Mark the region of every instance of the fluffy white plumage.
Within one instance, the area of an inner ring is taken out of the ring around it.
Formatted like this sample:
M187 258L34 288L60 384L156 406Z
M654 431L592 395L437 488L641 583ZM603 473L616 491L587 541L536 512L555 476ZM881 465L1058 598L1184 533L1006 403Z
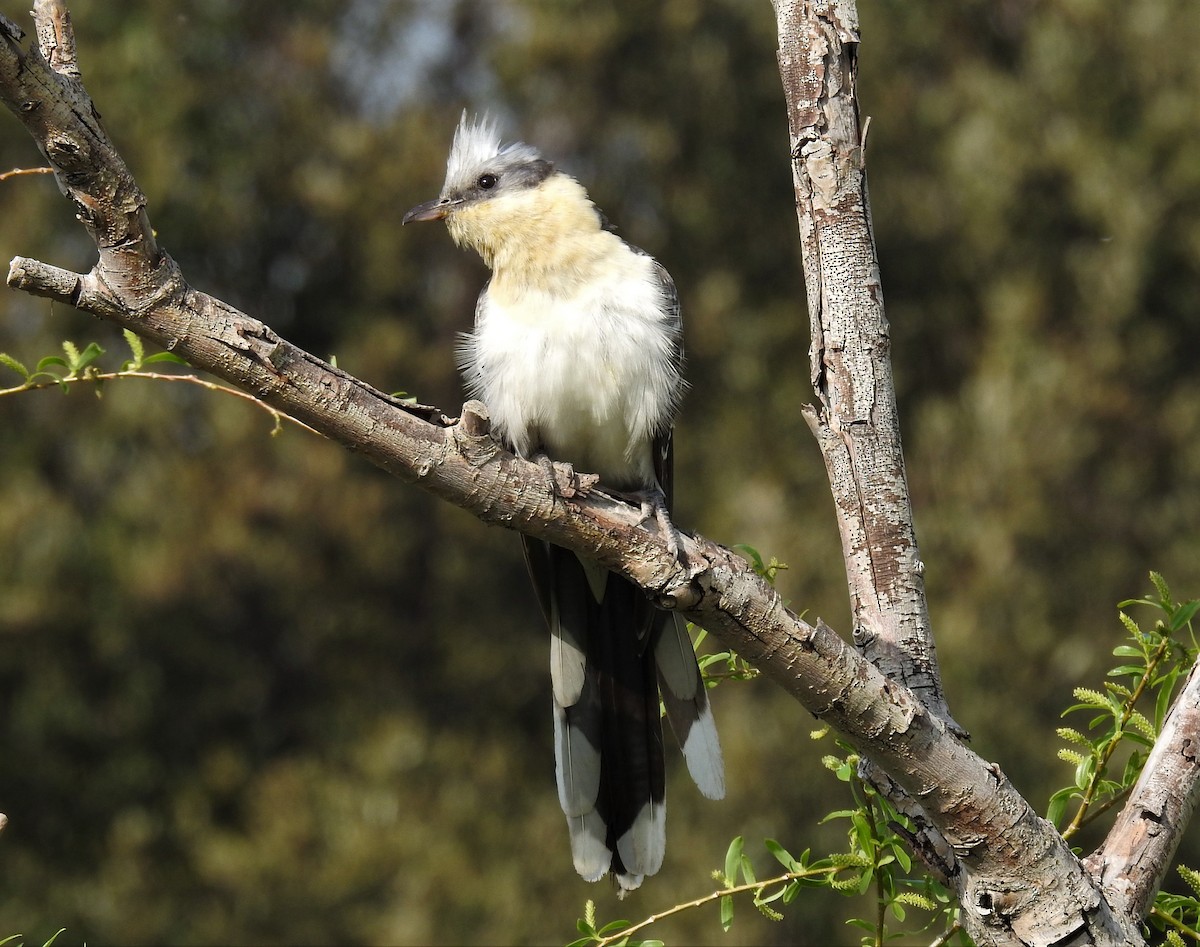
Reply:
M463 336L458 356L470 393L487 403L494 425L519 455L527 457L540 446L550 457L568 459L580 469L598 473L604 482L618 488L648 488L656 484L651 447L654 437L670 426L683 388L673 353L678 335L649 257L636 255L617 240L605 254L587 264L587 276L567 293L557 293L530 279L519 292L486 292L479 302L474 332Z

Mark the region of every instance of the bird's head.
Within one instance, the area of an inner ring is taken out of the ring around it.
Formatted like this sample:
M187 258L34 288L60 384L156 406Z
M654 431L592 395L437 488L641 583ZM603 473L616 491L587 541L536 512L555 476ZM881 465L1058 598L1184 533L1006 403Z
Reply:
M518 246L530 249L555 242L572 231L599 229L601 219L582 187L572 178L560 172L532 146L519 142L502 144L494 122L488 118L469 120L464 110L450 149L445 182L439 196L410 209L402 218L402 225L414 221L444 220L455 243L475 248L491 267L499 256Z

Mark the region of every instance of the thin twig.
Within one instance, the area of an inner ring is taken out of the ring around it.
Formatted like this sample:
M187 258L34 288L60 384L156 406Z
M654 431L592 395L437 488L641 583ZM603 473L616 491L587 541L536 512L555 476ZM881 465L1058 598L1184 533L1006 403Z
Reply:
M1193 940L1200 942L1200 932L1192 928L1181 922L1169 914L1160 910L1156 906L1151 909L1151 916L1155 917L1179 933L1188 935Z
M963 929L961 921L955 921L952 926L945 931L930 944L930 947L942 947L949 943L951 937Z
M776 884L786 884L796 880L825 874L833 875L851 866L835 866L796 872L789 872L771 879L721 889L689 902L678 904L664 911L649 916L638 923L595 941L594 947L605 947L623 941L632 934L668 917L717 901L724 897L751 892L759 892Z
M53 174L55 169L48 167L38 167L36 168L15 168L6 172L0 172L0 183L12 177L40 174Z
M282 428L282 422L288 421L309 432L324 437L320 432L288 414L273 407L251 394L233 387L219 384L192 374L174 374L129 370L129 371L82 373L43 381L31 382L5 389L0 389L0 397L27 391L48 389L52 387L83 382L102 382L125 378L134 378L170 382L183 382L198 385L211 391L231 395L251 403L270 414L275 422L275 432Z

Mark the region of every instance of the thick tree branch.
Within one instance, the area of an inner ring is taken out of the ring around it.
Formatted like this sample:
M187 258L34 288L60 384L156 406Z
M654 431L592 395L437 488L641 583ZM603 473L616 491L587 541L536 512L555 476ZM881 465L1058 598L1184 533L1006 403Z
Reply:
M857 96L858 18L854 0L774 0L779 36L779 64L788 110L793 172L811 327L811 380L820 403L804 412L824 457L835 502L854 618L854 640L866 656L891 679L905 684L954 729L941 684L907 484L890 358L890 344L865 179L865 130L860 126ZM1079 877L1081 868L1049 826L1034 835L1055 857L1014 863L1001 902L1022 886L1044 893L1019 922L998 921L987 908L997 893L969 857L953 866L955 855L962 856L961 840L951 832L939 837L943 822L903 780L868 766L867 774L923 831L919 853L928 861L945 860L952 865L968 929L978 942L1054 943L1059 936L1101 941L1131 932L1129 918L1115 918L1093 889ZM1006 833L992 834L980 827L979 845L1007 844ZM1040 822L1024 800L1009 814ZM1052 893L1050 886L1065 867L1073 880ZM1093 926L1092 912L1107 916Z
M981 943L1137 943L1136 929L1114 916L1053 827L1039 818L1000 772L964 745L949 729L925 685L920 698L900 680L890 679L820 622L812 626L796 617L742 559L701 537L682 536L683 563L669 553L661 537L638 524L638 510L598 493L568 501L551 491L540 468L502 451L488 434L485 407L469 402L457 424L430 408L409 406L303 352L251 317L188 286L174 261L157 246L145 210L145 199L109 140L78 77L64 4L38 0L38 33L46 49L23 51L11 23L0 19L0 96L35 137L97 246L99 258L91 273L80 275L19 257L10 266L9 285L65 302L113 321L178 353L194 365L249 391L398 476L476 514L484 522L517 529L580 552L633 579L666 607L678 607L760 667L814 714L830 722L920 804L958 858L957 885L974 934Z
M857 18L855 8L778 2L779 66L788 109L794 181L811 327L811 380L821 407L806 406L802 412L819 444L833 493L854 619L854 639L866 657L891 678L911 686L934 712L951 721L942 690L917 553L901 447L886 323L867 198L856 89ZM921 806L867 761L862 773L910 817L919 832L916 852L948 884L957 870L954 853L931 825Z
M811 326L811 379L820 404L804 411L826 463L840 529L854 619L854 637L864 654L891 678L907 683L935 711L949 718L936 659L907 484L890 359L890 339L871 224L864 168L865 143L859 126L857 95L858 22L854 4L776 0L780 69L788 107L793 172Z
M1175 851L1200 799L1200 665L1194 665L1177 700L1169 712L1140 777L1102 846L1084 861L1086 867L1109 894L1114 906L1136 922L1146 915L1169 868Z

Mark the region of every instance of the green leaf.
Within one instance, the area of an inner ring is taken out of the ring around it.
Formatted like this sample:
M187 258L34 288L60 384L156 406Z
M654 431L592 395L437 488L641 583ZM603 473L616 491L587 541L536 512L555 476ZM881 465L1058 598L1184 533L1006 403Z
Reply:
M1088 757L1081 760L1075 767L1075 784L1079 789L1086 790L1089 783L1094 772L1094 758Z
M1200 608L1200 600L1192 600L1181 605L1171 616L1168 625L1169 629L1173 632L1177 631L1181 629L1190 622Z
M1174 688L1174 681L1171 681L1170 686L1164 686L1157 692L1155 704L1155 724L1156 730L1161 731L1163 725L1165 721L1165 717L1170 707Z
M734 910L733 898L727 895L720 898L720 921L723 931L728 932L733 922Z
M738 836L731 841L726 853L724 867L724 879L727 887L733 887L736 883L736 878L744 847L744 837Z
M74 352L74 356L71 360L71 371L72 375L77 375L89 366L106 351L94 342L90 342L85 348L82 353ZM64 349L70 343L64 343Z
M859 847L865 852L871 852L874 847L874 839L871 827L864 814L860 811L855 811L851 816L851 820Z
M756 884L757 880L751 863L749 857L743 854L739 863L740 869L745 882L749 884Z
M756 905L765 905L780 899L785 895L788 886L779 886L769 893L764 894L762 889L756 892L754 896Z
M796 872L802 870L802 865L779 843L775 840L768 838L764 842L767 849L786 870Z
M1126 762L1122 777L1122 786L1129 786L1134 783L1140 774L1145 762L1146 756L1147 755L1135 752L1130 755Z
M66 360L59 356L46 356L37 362L36 371L41 372L53 366L61 367L70 371L70 365Z
M167 351L162 351L151 355L145 358L142 363L144 365L159 363L170 363L188 366L190 363L175 353Z
M1060 824L1068 803L1077 791L1073 786L1055 792L1051 797L1046 814L1047 821L1056 826Z

